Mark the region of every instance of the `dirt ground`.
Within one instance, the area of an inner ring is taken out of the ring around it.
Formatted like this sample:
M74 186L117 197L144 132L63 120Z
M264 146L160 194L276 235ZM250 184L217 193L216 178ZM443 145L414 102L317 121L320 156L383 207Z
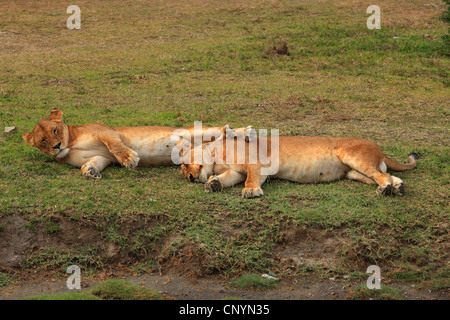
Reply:
M62 218L57 220L63 232L50 235L39 230L33 232L26 225L26 221L19 214L0 219L4 226L3 238L0 238L0 253L1 259L0 272L16 274L14 284L0 289L0 300L13 300L40 294L54 294L68 292L65 275L55 272L52 268L38 272L34 267L20 272L20 262L30 250L38 252L48 246L57 246L64 249L70 248L75 239L89 242L100 247L111 268L94 275L82 275L82 290L88 290L103 280L114 278L121 278L158 291L174 299L181 300L212 300L228 298L238 298L250 300L313 300L348 299L352 297L355 289L363 280L353 280L344 276L335 276L331 278L321 278L315 275L293 276L281 279L278 286L274 289L264 291L236 289L228 286L228 280L214 274L206 275L187 271L199 269L202 261L181 259L167 259L161 262L163 266L141 276L134 276L127 263L127 257L119 254L118 248L104 245L99 236L88 227L82 228ZM299 231L288 232L285 238L289 240L277 248L279 259L286 262L290 266L320 263L323 265L333 267L337 261L339 244L345 242L344 238L321 237L319 242L308 239ZM400 295L405 299L417 300L426 299L447 300L450 296L448 290L432 291L421 289L410 283L395 283L391 280L381 281L392 288L401 290ZM184 252L188 256L188 252Z
M292 279L282 279L276 288L264 291L258 290L245 290L229 287L226 280L211 276L199 278L192 278L175 275L146 274L138 277L121 275L120 277L133 283L156 290L165 295L177 300L217 300L231 298L238 298L246 300L341 300L349 298L353 289L360 283L344 279L321 279L314 276L308 276ZM0 291L0 300L12 300L21 299L28 296L43 294L55 294L68 292L65 279L55 279L50 278L39 281L33 281L25 283L18 283ZM390 287L400 289L403 298L409 300L449 300L449 293L444 291L434 292L427 290L419 290L410 284L389 283ZM88 290L97 284L97 280L86 280L82 279L82 291Z

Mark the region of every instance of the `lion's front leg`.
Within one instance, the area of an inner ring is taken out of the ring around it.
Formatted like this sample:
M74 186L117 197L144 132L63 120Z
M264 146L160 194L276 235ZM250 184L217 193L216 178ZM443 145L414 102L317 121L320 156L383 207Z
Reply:
M83 176L84 176L89 179L91 178L94 179L100 179L101 177L100 171L101 172L105 168L113 162L111 160L101 156L96 156L91 158L90 158L82 165L81 169Z
M262 196L264 193L260 186L265 182L267 176L261 175L261 167L258 165L248 165L247 178L245 182L245 187L242 191L242 198L252 198Z
M126 146L122 141L119 134L113 131L109 132L100 134L99 135L100 140L106 145L108 149L114 156L121 165L128 168L132 168L137 166L139 162L140 158L138 157L138 153L131 149Z
M215 176L210 176L208 180L205 184L205 192L209 193L212 192L216 192L221 191L225 188L227 188L239 183L243 182L246 176L238 172L230 169L219 175Z
M120 164L129 169L132 168L137 167L140 159L138 156L138 153L128 148L129 149L122 150L116 153L114 153L114 155Z

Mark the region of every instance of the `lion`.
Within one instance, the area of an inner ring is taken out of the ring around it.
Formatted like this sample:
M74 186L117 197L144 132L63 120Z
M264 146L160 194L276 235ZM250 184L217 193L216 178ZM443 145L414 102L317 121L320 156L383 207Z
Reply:
M55 157L58 162L72 165L81 169L82 174L87 178L100 179L102 171L108 166L114 164L119 164L127 168L139 167L147 167L173 164L171 153L177 141L173 139L173 135L179 128L156 126L124 127L111 127L107 125L97 123L82 125L70 125L63 122L63 112L58 108L52 108L49 118L41 119L31 133L24 133L23 138L28 145L36 148L47 156ZM195 130L195 126L181 128L190 135L192 144L200 134L200 144L204 141L203 137L207 134L212 140L223 133L223 127L202 127L202 131ZM232 130L237 134L246 139L254 131L251 125L247 127Z
M405 191L403 180L387 173L387 169L395 171L403 171L412 169L416 166L417 154L412 152L408 157L408 163L403 164L386 157L376 143L360 138L340 137L279 136L276 145L278 150L272 150L272 137L259 137L250 142L244 141L239 137L230 138L224 137L205 145L192 147L187 153L180 149L181 157L181 174L191 182L203 181L206 192L217 192L242 182L246 183L241 193L243 198L261 197L264 193L261 187L268 177L278 178L301 183L310 183L329 182L344 179L348 179L378 185L376 192L379 195L404 195ZM263 163L260 156L253 162L249 161L249 151L253 142L258 150L263 146L267 149L267 158L271 159L271 163ZM194 154L200 151L204 159L205 155L211 156L212 161L199 163L194 161ZM263 170L272 165L273 161L277 162L278 169L271 173ZM245 147L238 150L239 143ZM238 156L245 160L238 162Z

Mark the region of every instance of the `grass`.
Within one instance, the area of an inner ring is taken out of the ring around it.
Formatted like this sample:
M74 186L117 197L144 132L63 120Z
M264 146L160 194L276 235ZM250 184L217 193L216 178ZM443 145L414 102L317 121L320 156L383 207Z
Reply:
M8 287L9 286L15 282L14 275L12 275L2 272L0 272L0 289L4 287Z
M94 295L90 293L80 292L70 292L72 293L50 294L46 294L27 297L22 300L53 300L57 301L61 300L65 301L70 300L101 300L101 299Z
M81 248L77 248L74 250L65 250L49 246L43 249L39 254L29 254L22 260L21 265L23 270L34 269L42 272L46 270L57 270L64 273L70 265L77 265L83 268L83 273L92 274L96 271L104 269L104 264L100 257L98 248L89 247Z
M98 285L89 292L103 300L159 300L164 299L162 295L155 291L150 289L141 287L132 283L122 280L112 279L114 280L108 280Z
M368 30L365 25L367 4L362 1L328 1L325 5L314 1L257 1L249 3L210 1L169 1L148 3L115 1L106 3L78 2L82 12L81 30L67 30L64 4L16 2L4 5L0 14L0 34L2 46L0 53L0 126L17 126L17 132L0 135L0 242L12 236L10 218L19 215L28 222L27 232L51 236L55 241L39 243L36 250L27 252L22 268L55 269L62 271L74 261L89 269L98 270L109 265L103 246L91 247L88 238L69 239L54 217L69 221L75 230L87 230L126 253L126 263L163 267L199 275L209 273L231 276L273 270L282 276L287 268L278 252L283 245L295 246L297 242L288 236L293 229L305 235L304 240L316 234L345 239L336 258L341 273L364 272L369 264L378 264L384 274L414 282L443 280L438 275L448 273L448 201L449 169L448 108L449 62L443 37L447 32L446 24L439 20L440 8L407 1L382 1L382 30ZM86 181L77 169L57 163L24 143L20 135L31 130L40 118L46 117L52 107L59 107L65 112L65 122L72 124L99 122L115 126L161 125L184 126L200 120L206 125L253 126L257 128L276 128L284 135L358 136L376 141L390 157L403 161L412 150L420 154L418 167L414 171L396 174L406 183L406 197L376 197L374 187L348 181L327 184L307 185L271 180L264 184L264 197L250 200L239 198L241 185L217 194L205 194L201 185L190 184L181 178L176 167L140 168L129 170L117 167L106 168L100 181ZM279 43L286 43L290 55L265 55L266 50ZM423 34L435 35L435 41Z
M386 285L381 285L381 289L368 289L365 284L362 284L353 290L348 294L347 299L354 300L402 300L404 299L401 294L401 289L396 289Z
M153 290L139 286L127 281L118 279L112 279L104 281L87 292L73 292L58 294L40 295L27 297L25 300L159 300L163 299L163 296L157 292Z

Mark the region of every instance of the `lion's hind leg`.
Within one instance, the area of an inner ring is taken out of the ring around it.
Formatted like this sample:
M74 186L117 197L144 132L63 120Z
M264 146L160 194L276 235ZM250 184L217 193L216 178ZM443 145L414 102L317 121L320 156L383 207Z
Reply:
M403 196L405 192L404 184L402 180L400 178L393 176L391 176L393 181L393 193L400 196Z
M364 164L366 165L358 165L355 167L351 167L355 170L373 180L379 185L376 192L379 195L391 195L393 192L393 179L389 174L381 172L381 169L379 169L379 166Z
M357 171L353 169L347 172L346 178L351 180L358 181L368 184L380 184L377 190L377 194L382 195L388 195L393 194L403 196L405 192L404 183L400 178L387 174L386 171L387 170L386 166L383 162L380 166L380 172L377 170L367 170L372 176L370 177ZM375 176L379 179L377 180L371 177Z
M392 182L390 185L388 184L386 189L382 184L377 190L377 194L381 194L386 195L393 194L401 196L403 196L405 192L404 184L402 180L400 178L387 174L387 168L386 163L382 162L379 167L381 172L384 176L385 177L387 176Z
M377 154L378 150L360 148L348 150L340 158L342 162L353 170L360 174L350 173L350 176L356 177L361 179L355 179L361 181L362 175L376 182L379 186L376 191L378 195L388 195L395 193L393 183L392 177L386 172L387 168L383 161L384 157L380 149ZM366 183L370 180L363 179Z
M376 184L376 182L372 179L362 174L355 170L351 170L346 174L346 178L350 180L359 181L368 184Z

